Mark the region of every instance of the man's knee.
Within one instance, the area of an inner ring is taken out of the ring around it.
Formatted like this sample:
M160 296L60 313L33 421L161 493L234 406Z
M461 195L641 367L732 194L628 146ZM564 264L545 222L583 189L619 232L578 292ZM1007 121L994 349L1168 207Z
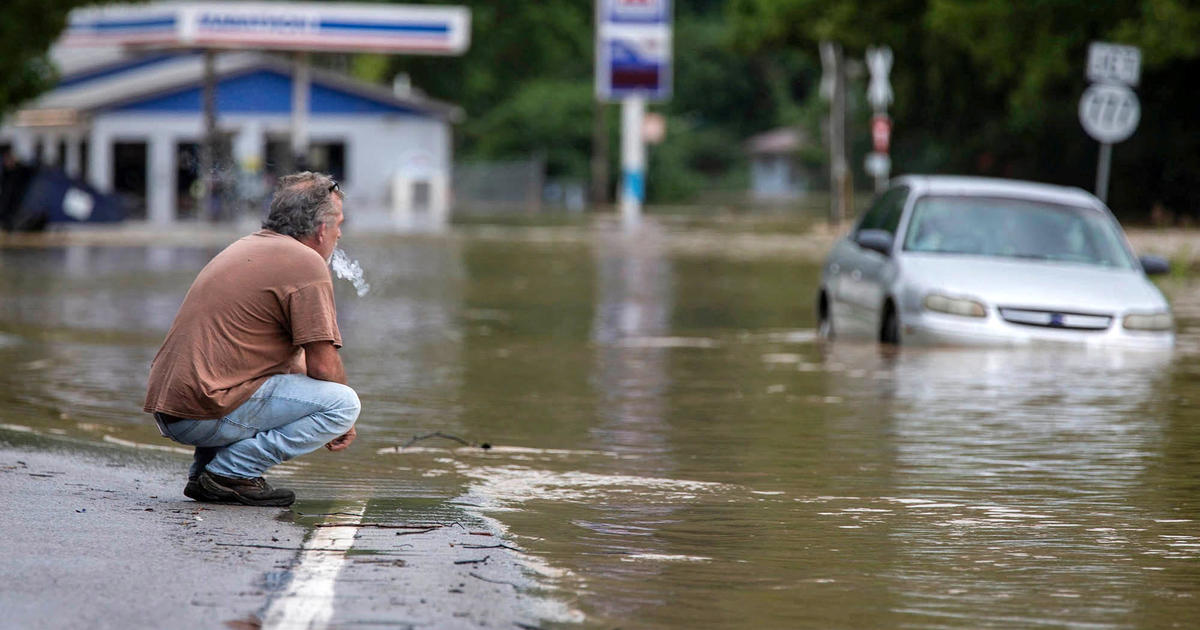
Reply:
M339 394L336 404L327 412L338 424L343 431L348 431L354 424L361 410L361 403L355 390L348 386L339 384Z

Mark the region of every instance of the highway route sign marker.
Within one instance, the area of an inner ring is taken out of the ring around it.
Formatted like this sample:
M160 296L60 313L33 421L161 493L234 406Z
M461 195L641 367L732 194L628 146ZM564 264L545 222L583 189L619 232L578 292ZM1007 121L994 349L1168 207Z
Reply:
M1081 123L1087 133L1094 139L1102 143L1113 144L1120 142L1130 137L1136 129L1140 118L1140 104L1134 92L1124 85L1105 83L1091 85L1084 93L1079 103L1079 115Z

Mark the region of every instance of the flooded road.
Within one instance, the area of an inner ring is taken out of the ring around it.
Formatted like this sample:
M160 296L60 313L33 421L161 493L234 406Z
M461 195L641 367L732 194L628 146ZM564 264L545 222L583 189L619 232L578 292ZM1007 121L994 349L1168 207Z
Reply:
M818 267L809 256L755 255L720 241L678 248L664 227L652 227L634 239L603 231L564 239L517 230L436 237L346 236L342 247L361 264L372 290L360 298L348 282L337 281L344 361L364 405L357 444L344 454L317 453L279 467L274 477L298 491L300 514L365 504L365 518L430 520L464 511L499 530L526 552L529 577L547 604L540 615L544 626L667 628L1027 628L1037 626L1085 628L1192 627L1200 606L1200 283L1171 279L1163 285L1178 314L1179 348L1171 353L1064 350L885 349L872 344L817 343L812 304ZM194 274L220 247L77 246L0 249L0 425L95 441L170 447L140 410L148 366ZM188 458L180 454L180 488Z

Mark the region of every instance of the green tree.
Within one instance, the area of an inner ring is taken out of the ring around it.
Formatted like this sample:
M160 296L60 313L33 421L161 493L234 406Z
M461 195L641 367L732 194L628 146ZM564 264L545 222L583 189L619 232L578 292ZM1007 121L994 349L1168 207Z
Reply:
M385 68L373 68L371 79L387 79L401 72L409 75L414 85L435 97L456 103L466 111L466 118L459 127L460 153L467 157L509 157L545 149L551 152L551 164L576 176L586 176L587 145L580 147L577 139L590 137L591 109L580 105L581 88L592 85L592 4L568 0L495 2L483 0L461 2L471 10L471 39L469 51L459 57L388 56ZM568 159L558 147L552 147L555 132L561 134L561 142L581 153ZM422 0L420 4L445 4ZM551 86L566 90L556 94Z
M47 50L65 27L67 15L71 9L88 4L88 0L7 0L0 12L0 115L7 113L20 104L36 96L53 85L57 75L47 56Z
M593 92L591 82L549 79L535 79L526 82L509 98L486 110L472 121L471 127L474 134L473 156L490 159L537 153L545 158L548 176L587 177L591 140L591 121L593 114Z
M550 175L588 177L594 97L594 3L569 0L492 2L471 0L465 3L472 11L472 45L463 57L370 57L357 60L354 68L360 77L383 82L400 72L408 73L414 84L431 95L463 106L467 118L458 128L459 155L466 158L504 158L540 153L546 156ZM651 108L669 115L666 143L650 149L648 196L653 201L682 201L745 165L739 145L746 135L774 126L779 118L801 119L797 103L802 102L810 82L792 80L796 74L815 76L811 61L803 54L743 54L737 47L725 19L725 0L676 3L674 97L668 102ZM617 173L616 105L607 107L613 179Z
M744 189L747 161L743 146L748 136L781 125L798 125L818 131L818 122L804 106L819 77L819 70L809 57L796 51L743 52L725 18L723 2L704 5L678 5L674 26L674 71L672 99L656 107L668 116L668 130L663 144L649 148L647 191L650 201L689 201L712 189Z
M1200 68L1200 7L1184 0L1119 0L1100 4L1083 0L1044 0L1014 3L1003 0L906 0L894 3L875 3L864 0L732 0L729 12L740 42L747 52L797 48L815 56L817 42L827 38L843 43L850 54L860 56L868 44L889 44L897 54L892 79L895 89L893 158L896 172L945 171L1013 176L1092 188L1097 144L1084 134L1077 120L1077 102L1086 84L1084 69L1088 42L1099 40L1138 45L1145 51L1143 78L1138 92L1143 104L1142 124L1133 138L1115 148L1111 205L1126 216L1144 213L1157 204L1179 214L1200 214L1200 194L1192 183L1200 172L1200 138L1186 118L1197 96L1193 77Z

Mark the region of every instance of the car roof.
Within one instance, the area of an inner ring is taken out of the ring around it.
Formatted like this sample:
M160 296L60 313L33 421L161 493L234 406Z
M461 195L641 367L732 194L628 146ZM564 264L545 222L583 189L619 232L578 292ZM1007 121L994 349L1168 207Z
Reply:
M1089 207L1105 207L1097 198L1080 188L1054 185L1021 180L981 177L946 175L907 175L892 180L892 185L907 185L920 194L972 195L1011 197L1035 199Z

